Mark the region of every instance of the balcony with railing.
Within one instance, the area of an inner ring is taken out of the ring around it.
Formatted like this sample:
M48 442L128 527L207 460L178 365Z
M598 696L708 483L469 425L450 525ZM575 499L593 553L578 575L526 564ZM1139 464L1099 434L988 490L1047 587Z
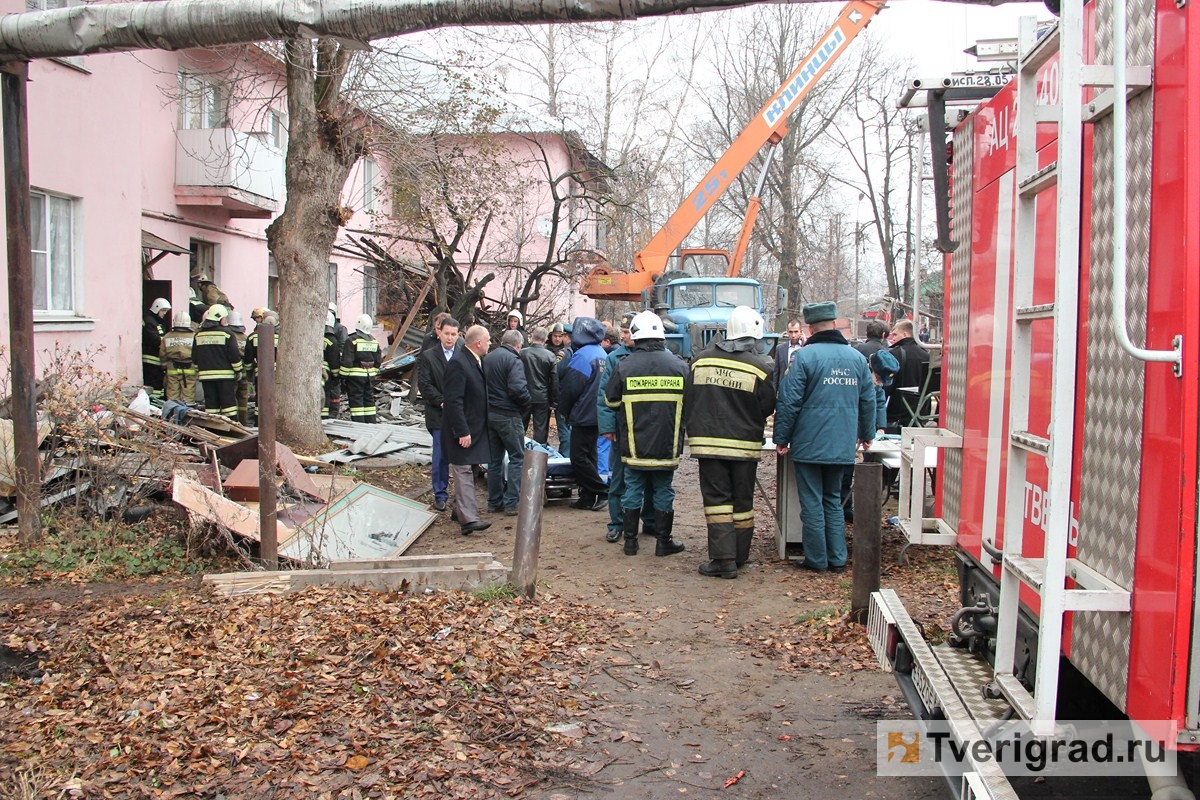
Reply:
M177 135L175 194L179 207L222 208L233 217L269 219L278 211L284 196L283 154L280 150L262 141L261 135L223 127L178 130Z

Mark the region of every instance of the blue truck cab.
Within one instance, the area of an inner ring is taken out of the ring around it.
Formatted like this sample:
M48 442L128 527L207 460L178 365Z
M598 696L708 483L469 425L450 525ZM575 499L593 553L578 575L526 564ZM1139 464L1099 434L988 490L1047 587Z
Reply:
M648 293L646 307L654 310L666 320L664 324L667 348L688 361L713 342L725 339L728 319L733 308L743 305L753 308L765 316L762 286L756 280L745 278L705 277L676 277L657 283ZM778 339L779 333L766 333L761 345L761 352L768 352Z

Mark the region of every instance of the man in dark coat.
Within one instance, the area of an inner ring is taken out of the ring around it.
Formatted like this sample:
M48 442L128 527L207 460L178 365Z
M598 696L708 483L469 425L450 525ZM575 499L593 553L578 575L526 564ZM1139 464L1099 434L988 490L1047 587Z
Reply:
M811 334L782 383L778 399L773 434L779 456L791 455L794 462L803 529L804 568L819 572L844 570L847 559L844 512L841 506L841 484L844 471L855 462L857 443L868 444L875 436L875 388L866 359L854 349L836 327L837 307L833 301L806 305L803 313Z
M532 422L531 438L541 444L548 444L550 409L557 405L558 384L557 369L557 357L546 347L547 331L542 327L535 327L529 333L531 344L520 351L520 358L524 366L530 395L530 412L528 416Z
M889 330L887 324L877 319L871 319L866 324L866 340L853 345L855 349L869 359L876 352L887 349L888 345L884 340L889 336Z
M524 416L531 402L525 374L525 368L519 356L523 338L522 332L512 327L502 334L500 345L483 359L483 368L487 390L489 451L491 456L488 466L488 511L497 513L502 511L509 516L516 516L524 456ZM505 454L508 458L507 472L504 466Z
M442 442L455 482L455 511L463 535L487 529L492 523L481 521L474 489L473 465L489 462L487 389L481 362L490 345L490 334L485 327L477 325L466 330L464 347L456 353L447 365L443 385L444 396Z
M573 324L571 356L559 366L559 411L563 413L571 431L570 459L575 479L579 487L579 499L572 507L599 511L607 507L608 486L599 478L597 449L598 425L596 406L596 395L607 355L600 343L605 335L604 325L594 318L578 317Z
M442 443L441 431L443 427L444 377L449 362L459 348L459 324L457 319L447 316L442 318L437 328L438 334L437 346L425 349L419 357L418 381L420 394L424 400L425 422L433 441L432 466L432 486L435 510L444 511L449 497L449 465Z
M803 346L804 341L802 324L800 319L792 317L788 322L786 328L786 338L781 338L775 347L774 356L775 366L773 379L776 391L788 369L793 355Z
M930 354L914 337L913 323L909 320L900 320L892 330L890 352L900 365L891 385L887 391L888 397L887 419L889 433L899 433L900 428L910 423L913 410L916 406L930 366ZM900 390L915 388L917 393L902 394Z

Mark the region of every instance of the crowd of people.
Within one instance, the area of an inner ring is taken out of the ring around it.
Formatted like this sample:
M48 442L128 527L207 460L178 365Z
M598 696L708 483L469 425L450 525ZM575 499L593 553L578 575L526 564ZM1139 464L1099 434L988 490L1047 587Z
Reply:
M671 556L686 548L674 535L675 475L686 441L698 462L708 539L708 559L698 567L702 575L733 579L749 558L755 525L753 493L768 420L773 414L776 451L794 461L804 534L805 568L813 571L843 570L847 560L845 526L853 510L844 506L857 451L893 425L890 396L896 384L911 386L918 371L928 368L929 353L913 339L911 322L902 321L891 331L882 322L869 322L865 341L851 343L838 329L835 303L808 304L771 355L763 354L764 321L757 311L742 305L731 312L727 333L688 363L667 349L665 320L653 311L626 314L617 327L589 317L525 332L521 314L512 311L495 346L487 327L466 327L445 313L438 316L420 357L418 382L434 447L432 485L435 509L444 512L450 501L451 474L455 484L453 516L465 536L490 527L474 497L475 466L487 464L487 513L516 516L527 435L542 446L548 444L554 417L559 452L569 458L578 496L571 508L608 512L606 541L623 544L624 555L637 555L645 536L653 540L655 556ZM607 481L599 460L608 442Z
M210 283L214 290L203 297L194 289L190 289L189 310L174 312L167 298L155 298L143 316L142 339L143 384L152 396L178 408L199 408L246 425L256 424L253 406L260 348L258 326L268 324L274 327L274 345L278 348L280 317L276 311L260 306L250 314L255 327L248 335L242 314ZM382 364L382 349L372 333L374 321L369 314L359 315L352 333L339 323L335 304L330 303L324 333L322 367L322 419L339 416L344 398L350 420L369 423L376 422L376 408L373 384Z
M854 519L849 497L857 449L908 422L912 411L894 397L897 387L920 386L929 368L929 354L906 319L891 328L877 319L866 323L866 339L851 343L838 328L834 302L806 304L802 318L791 319L773 354L763 353L764 321L757 311L742 305L731 311L726 334L687 362L667 349L668 320L659 312L628 313L613 327L589 317L526 331L520 311L510 311L495 343L487 326L463 324L445 312L436 316L416 362L415 380L433 443L431 479L434 508L446 511L454 484L452 516L465 536L489 528L474 493L475 473L486 464L488 514L517 515L527 438L548 447L554 418L558 452L569 459L578 497L572 508L607 512L606 541L623 544L624 555L638 555L640 537L651 537L656 556L671 556L686 548L674 535L675 476L686 440L698 465L708 540L708 560L698 566L702 575L732 579L749 559L755 524L753 493L768 420L773 415L776 453L793 461L803 529L804 568L819 572L844 570L847 559L845 523ZM221 302L197 304L171 318L171 303L161 297L152 303L142 326L145 386L171 400L251 424L250 402L259 349L257 328L247 336L240 314ZM352 332L341 326L331 303L324 333L322 417L338 416L344 404L352 421L375 422L374 380L383 359L370 315L360 315ZM250 315L256 324L273 324L278 345L279 314L259 307Z

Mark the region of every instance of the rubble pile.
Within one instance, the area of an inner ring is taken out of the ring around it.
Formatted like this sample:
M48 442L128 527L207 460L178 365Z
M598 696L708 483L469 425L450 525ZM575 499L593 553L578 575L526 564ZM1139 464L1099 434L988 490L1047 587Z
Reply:
M115 382L92 372L84 375L77 369L70 379L53 379L40 386L38 428L41 505L85 518L137 520L168 501L187 510L193 524L215 526L222 539L253 562L260 541L259 448L257 430L192 407L169 403L159 408L142 389L131 395ZM300 457L276 442L276 526L281 558L291 566L324 567L334 560L397 557L436 517L425 504L372 487L367 490L349 474L335 474L330 465L371 458L373 468L431 463L432 442L421 417L404 399L408 391L402 382L382 381L379 395L386 398L389 412L378 425L328 420L327 431L342 448L319 459ZM0 416L0 525L17 522L13 422ZM4 415L8 403L0 399L0 415Z

